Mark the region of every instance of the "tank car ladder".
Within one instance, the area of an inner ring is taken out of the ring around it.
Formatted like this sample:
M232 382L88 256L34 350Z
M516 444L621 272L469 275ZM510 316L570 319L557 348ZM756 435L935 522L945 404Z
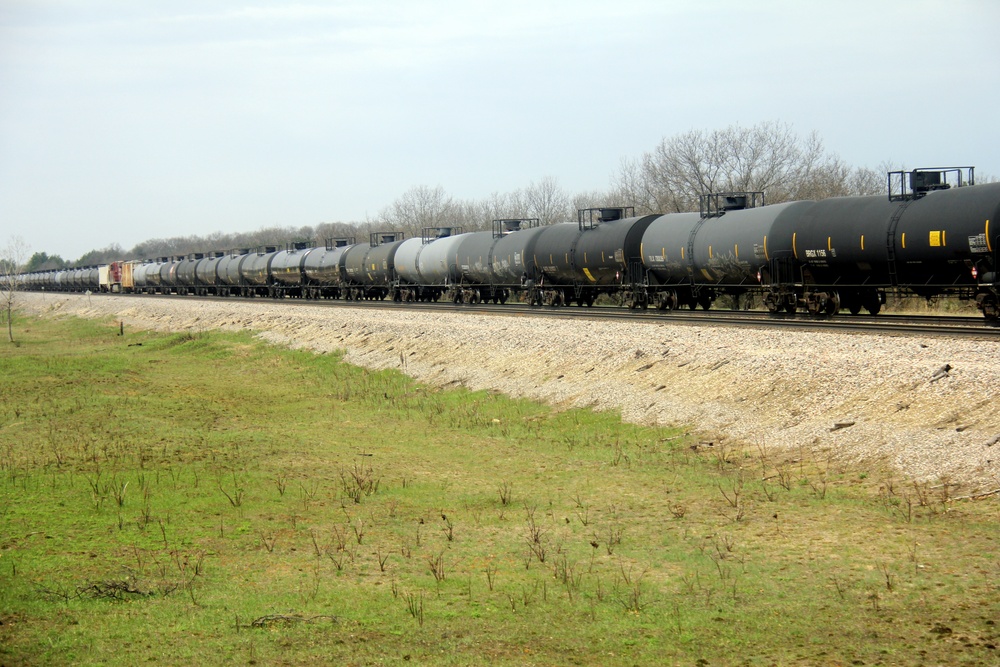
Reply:
M895 240L897 227L907 207L915 200L910 200L902 201L892 215L888 224L886 245L887 253L887 263L889 282L890 287L896 287L898 284L898 277L896 267L896 244Z

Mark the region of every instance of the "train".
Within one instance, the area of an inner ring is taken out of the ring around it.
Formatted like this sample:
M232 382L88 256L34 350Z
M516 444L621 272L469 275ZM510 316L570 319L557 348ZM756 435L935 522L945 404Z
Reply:
M592 305L602 294L632 309L708 308L725 296L735 305L751 294L773 315L804 311L822 318L843 312L878 314L890 293L903 292L928 298L945 297L973 301L988 321L1000 320L997 271L1000 248L1000 183L975 184L973 167L947 167L888 172L888 195L835 198L766 204L762 192L720 192L701 196L700 211L636 216L630 206L581 209L576 221L543 225L531 218L494 220L492 231L464 232L460 227L432 227L409 239L394 231L372 233L366 243L352 238L328 239L324 245L297 244L208 252L21 275L24 288L33 290L158 293L253 297L471 303L516 301L537 306Z

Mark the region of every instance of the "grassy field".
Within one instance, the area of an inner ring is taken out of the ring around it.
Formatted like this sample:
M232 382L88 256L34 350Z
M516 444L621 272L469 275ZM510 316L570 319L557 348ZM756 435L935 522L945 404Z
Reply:
M125 333L109 322L29 320L16 346L0 346L0 664L162 664L731 665L985 665L1000 662L998 502L955 499L947 482L913 483L877 467L847 468L807 449L782 453L761 442L743 449L699 442L682 431L625 426L616 415L561 410L481 392L444 391L420 385L395 372L372 372L344 365L339 358L275 349L244 335Z

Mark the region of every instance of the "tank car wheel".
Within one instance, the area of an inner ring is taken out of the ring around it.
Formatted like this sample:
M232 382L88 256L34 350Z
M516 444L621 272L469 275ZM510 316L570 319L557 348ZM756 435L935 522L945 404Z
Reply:
M785 312L789 314L795 314L797 310L797 305L793 302L784 304L784 308Z
M836 316L840 309L841 301L837 291L831 291L828 297L825 307L825 314L830 317Z

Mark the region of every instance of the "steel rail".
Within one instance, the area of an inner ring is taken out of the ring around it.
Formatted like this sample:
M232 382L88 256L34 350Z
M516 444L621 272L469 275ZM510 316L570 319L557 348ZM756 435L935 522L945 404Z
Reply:
M631 310L615 306L580 307L576 306L530 306L519 304L494 305L490 304L415 303L385 301L364 301L254 298L165 295L116 294L107 296L133 298L137 297L165 299L201 300L225 303L258 304L270 306L312 306L379 309L437 313L444 312L517 317L544 317L562 319L580 319L584 321L609 321L650 323L666 325L774 328L785 327L804 330L891 335L957 337L1000 341L1000 324L975 317L961 316L881 314L877 316L845 315L830 317L818 317L803 313L773 315L765 311L707 310L677 310L666 312L651 310Z

